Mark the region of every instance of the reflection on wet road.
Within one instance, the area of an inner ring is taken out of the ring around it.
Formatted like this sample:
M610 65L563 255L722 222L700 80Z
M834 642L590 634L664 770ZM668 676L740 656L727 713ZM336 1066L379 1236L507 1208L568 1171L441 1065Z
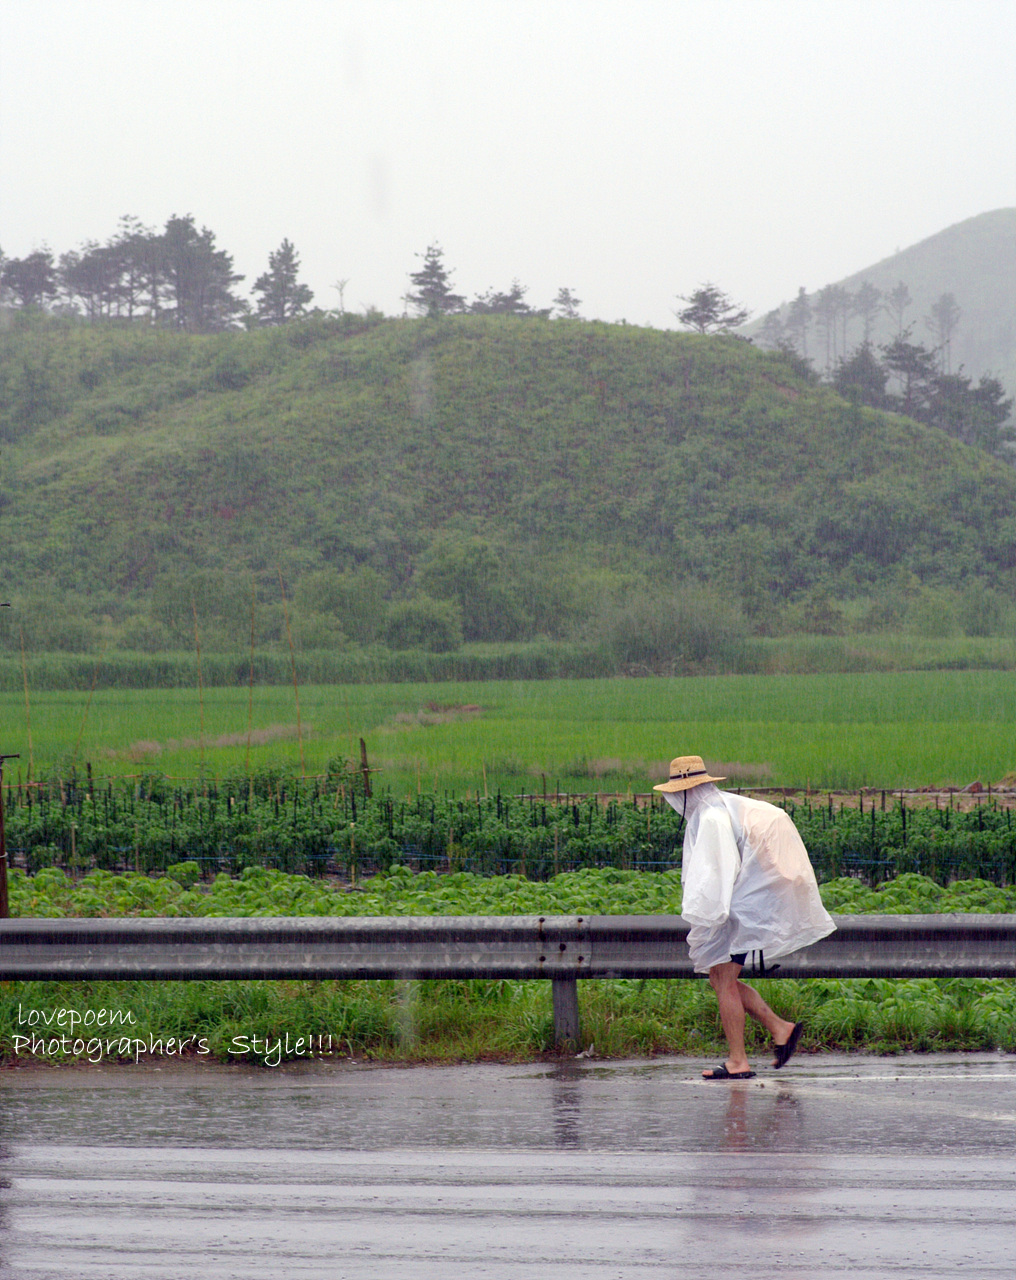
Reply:
M1016 1171L1016 1060L996 1054L894 1059L802 1058L784 1072L733 1085L701 1082L695 1065L676 1059L639 1063L392 1069L314 1066L279 1071L213 1068L7 1072L0 1081L0 1276L154 1280L290 1277L528 1279L545 1271L575 1280L641 1277L815 1276L1012 1278Z

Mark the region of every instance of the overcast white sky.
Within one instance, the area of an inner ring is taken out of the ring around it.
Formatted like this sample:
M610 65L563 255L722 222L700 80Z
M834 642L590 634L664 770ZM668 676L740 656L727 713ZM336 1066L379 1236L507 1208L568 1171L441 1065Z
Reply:
M159 228L172 213L191 213L214 233L250 286L284 236L294 242L318 306L336 306L335 281L346 278L346 309L373 305L397 314L418 254L436 239L466 296L521 280L533 305L548 305L560 286L573 288L587 317L671 326L677 297L712 279L758 315L797 292L841 278L969 216L1016 203L1016 4L1008 0L334 0L0 0L0 248L19 258L45 242L58 254L88 239L107 240L125 212Z

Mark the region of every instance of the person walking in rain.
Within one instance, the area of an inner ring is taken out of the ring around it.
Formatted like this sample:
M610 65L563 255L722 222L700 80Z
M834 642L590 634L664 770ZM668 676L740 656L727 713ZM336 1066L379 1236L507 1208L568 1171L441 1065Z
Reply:
M685 819L682 871L682 918L689 922L688 945L695 972L707 974L716 996L729 1054L724 1064L702 1074L708 1080L740 1080L754 1078L743 1040L748 1014L768 1029L774 1041L774 1069L782 1068L795 1053L804 1026L779 1017L753 988L738 978L749 953L757 953L763 975L766 963L806 947L832 932L836 926L822 904L814 872L798 831L785 811L767 803L720 790L715 784L726 779L710 775L699 756L683 756L671 761L668 781L655 787Z

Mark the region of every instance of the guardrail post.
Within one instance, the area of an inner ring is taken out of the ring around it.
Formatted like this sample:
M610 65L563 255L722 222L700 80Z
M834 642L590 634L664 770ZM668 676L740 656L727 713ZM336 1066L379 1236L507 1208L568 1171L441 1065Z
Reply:
M570 978L555 978L551 979L555 1043L556 1047L570 1047L577 1051L580 1046L580 1037L577 980Z

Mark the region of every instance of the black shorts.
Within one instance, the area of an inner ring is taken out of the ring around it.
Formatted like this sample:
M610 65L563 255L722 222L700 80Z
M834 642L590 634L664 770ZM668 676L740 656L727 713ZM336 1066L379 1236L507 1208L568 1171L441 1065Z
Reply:
M730 957L731 961L740 965L743 967L745 964L747 956L747 952L742 953L732 953Z

